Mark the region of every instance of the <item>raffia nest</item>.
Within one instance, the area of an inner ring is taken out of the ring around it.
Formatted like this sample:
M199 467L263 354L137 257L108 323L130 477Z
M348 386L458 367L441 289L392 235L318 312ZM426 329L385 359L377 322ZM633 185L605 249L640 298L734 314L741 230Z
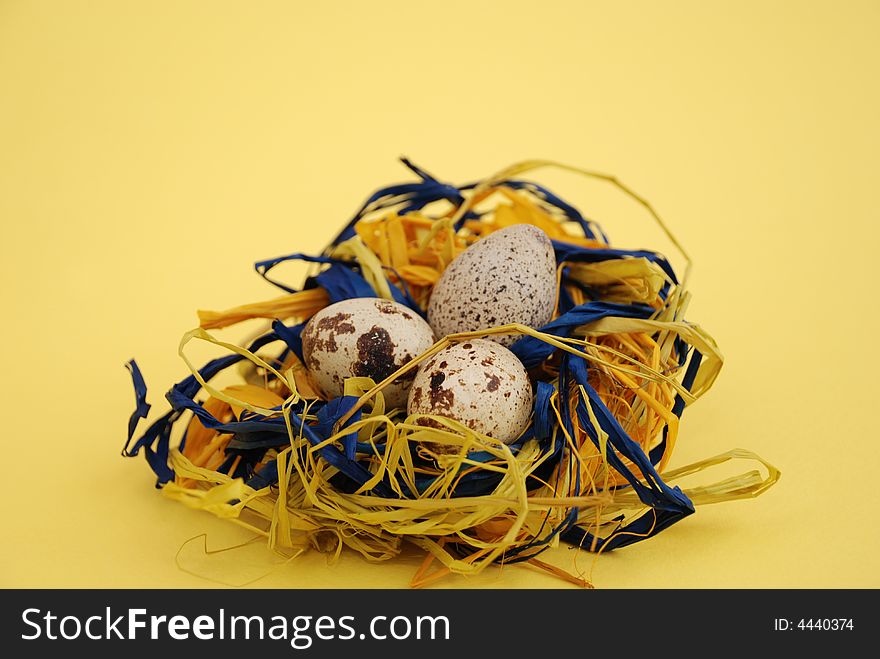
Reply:
M405 542L424 550L426 559L412 581L418 587L450 573L473 574L493 563L525 562L587 587L589 581L536 558L541 552L563 541L599 553L647 539L693 512L696 505L757 496L777 481L780 472L756 455L741 448L682 468L667 470L683 410L710 389L722 365L722 356L708 332L685 320L689 258L651 206L611 176L545 161L521 162L475 184L456 187L442 183L404 159L419 181L384 188L374 193L318 258L296 254L256 263L258 273L285 291L283 296L218 312L199 311L200 326L184 334L178 350L192 373L166 393L171 409L137 437L136 428L149 415L146 386L135 361L129 363L138 401L123 454L144 453L165 496L248 527L285 557L312 548L337 554L346 546L374 562L395 559ZM518 222L536 225L552 239L557 261L557 309L553 320L541 329L512 325L446 337L382 382L353 377L345 382L345 396L323 400L303 362L300 334L307 319L327 305L347 298L371 296L397 300L424 315L433 286L454 257L487 234ZM523 334L512 349L528 369L535 388L535 408L529 428L510 446L436 415L428 427L404 410L386 408L382 388L451 343L489 334ZM680 280L665 257L653 251L614 249L600 228L546 188L518 177L526 172L551 166L609 183L640 204L673 242L687 264ZM756 461L764 466L712 484L682 490L673 483L685 476L733 459ZM220 339L210 332L256 318L268 319L272 325L245 347ZM292 288L268 276L277 264L293 260L307 260L313 269L301 288ZM184 349L193 340L207 341L228 353L196 369ZM218 389L210 382L227 369L238 372L240 383ZM184 426L179 443L171 440L176 426Z

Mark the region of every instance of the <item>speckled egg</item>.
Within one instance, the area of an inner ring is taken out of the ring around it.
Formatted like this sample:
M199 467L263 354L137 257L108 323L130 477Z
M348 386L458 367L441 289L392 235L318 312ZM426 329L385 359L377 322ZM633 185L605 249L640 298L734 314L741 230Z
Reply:
M435 414L456 420L475 431L495 438L506 443L512 443L527 427L533 407L532 387L524 367L514 354L496 342L479 339L455 344L441 351L420 366L409 394L407 409L409 414Z
M377 384L433 345L434 339L430 326L413 311L397 303L379 298L353 298L330 305L313 316L302 332L303 352L304 361L322 392L332 398L343 394L344 380L349 377L371 377ZM387 407L402 407L406 404L408 391L415 371L406 374L382 389Z
M551 242L543 231L533 225L517 224L493 233L475 243L450 263L433 290L428 309L428 320L438 338L457 332L475 331L514 322L537 328L551 321L556 301L556 262ZM521 335L500 335L486 337L508 347Z

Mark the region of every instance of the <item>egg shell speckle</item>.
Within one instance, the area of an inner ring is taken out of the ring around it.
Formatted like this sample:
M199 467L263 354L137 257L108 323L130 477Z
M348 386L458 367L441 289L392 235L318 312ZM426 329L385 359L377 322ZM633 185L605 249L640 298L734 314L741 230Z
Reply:
M428 320L438 338L457 332L476 331L514 322L537 328L549 323L554 312L556 299L556 261L552 244L544 232L532 225L518 224L495 232L476 242L450 263L433 290L428 309ZM509 347L520 335L498 335L485 337Z
M343 395L345 377L371 377L377 384L433 345L434 339L430 326L412 310L394 302L378 298L353 298L335 303L318 312L307 324L302 333L304 361L322 392L330 398ZM411 371L388 385L382 391L388 407L402 407L406 404L409 387L415 374Z
M439 352L420 367L410 391L407 409L409 414L434 414L456 420L475 431L507 443L513 442L527 427L533 407L533 394L531 384L524 367L514 354L496 342L480 339L454 344ZM430 425L430 419L421 420L422 425Z

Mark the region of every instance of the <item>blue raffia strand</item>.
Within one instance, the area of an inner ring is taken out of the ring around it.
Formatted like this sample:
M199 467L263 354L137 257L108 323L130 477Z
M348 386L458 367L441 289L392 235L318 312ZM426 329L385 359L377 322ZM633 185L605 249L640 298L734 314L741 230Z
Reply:
M571 507L560 525L540 531L533 540L506 553L505 562L528 560L544 550L555 536L590 550L609 551L650 537L695 511L693 505L680 489L667 486L655 469L665 451L667 427L663 429L662 442L646 455L641 446L630 438L590 384L588 362L529 335L514 343L512 350L528 369L542 364L555 353L560 354L559 393L581 386L588 399L579 398L573 410L567 395L558 395L563 426L570 436L575 436L574 417L598 449L600 433L607 435L606 453L609 465L624 477L648 511L601 539L578 524L578 508ZM336 426L352 411L357 399L349 396L311 404L308 413L318 420L312 425L304 421L305 403L275 408L279 415L271 417L245 412L238 421L223 422L212 415L196 397L203 387L192 374L170 388L166 397L172 409L154 422L135 440L136 428L148 417L147 386L134 359L127 364L137 398L122 455L131 457L143 452L161 487L176 477L168 464L171 430L187 411L207 428L234 435L228 445L225 469L231 468L237 455L242 457L234 474L256 490L277 484L279 476L276 459L263 460L267 451L289 446L288 421L314 447L341 429ZM420 210L435 202L445 201L458 206L475 187L473 183L457 187L441 182L404 158L403 163L419 177L420 181L389 186L374 192L331 243L328 249L354 236L356 222L371 213L393 209L400 214ZM254 266L261 277L290 294L298 290L268 276L278 264L298 260L327 267L306 281L305 288L322 287L332 302L376 295L356 263L330 257L293 254L257 262ZM516 453L528 439L537 439L547 459L531 479L547 479L562 459L568 460L570 478L576 492L580 490L579 459L566 443L550 405L557 388L551 383L538 381L531 425L510 449ZM606 317L649 319L656 311L648 305L591 301L575 306L564 286L560 288L559 316L539 331L561 338L569 338L575 329ZM384 452L385 445L358 442L356 431L338 441L339 446L326 445L318 449L322 458L340 471L333 483L342 491L352 492L374 477L358 458ZM557 263L594 263L616 259L643 258L659 266L671 282L678 283L673 269L664 257L651 251L589 248L553 241ZM501 182L512 189L526 189L538 198L541 204L579 225L586 236L608 242L599 226L585 219L578 210L547 189L533 182L510 179ZM277 341L302 359L302 324L289 327L275 319L270 330L247 347L251 352ZM451 496L478 496L492 493L502 476L496 472L474 470L460 478ZM673 350L681 367L691 357L681 386L691 392L703 356L678 337ZM208 361L198 372L206 382L245 358L235 354ZM425 315L409 293L390 284L395 300ZM371 494L389 499L399 496L386 480L372 487ZM425 492L437 478L420 474L415 481L419 492ZM671 412L680 417L686 401L678 394ZM471 460L490 460L491 454L475 452ZM361 419L359 411L346 420L347 426ZM480 216L471 210L457 224ZM595 427L587 408L588 401L599 427ZM668 281L660 292L664 300L670 289ZM626 466L627 461L639 469L640 477Z
M269 277L268 273L279 264L292 261L303 261L308 263L329 264L330 267L306 281L306 288L321 287L326 291L331 303L358 297L375 297L375 291L361 274L357 263L326 257L315 257L298 253L257 262L254 266L257 273L267 281L288 293L296 293L298 290ZM410 295L408 291L400 291L394 284L389 287L396 302L408 307L423 315L423 311Z

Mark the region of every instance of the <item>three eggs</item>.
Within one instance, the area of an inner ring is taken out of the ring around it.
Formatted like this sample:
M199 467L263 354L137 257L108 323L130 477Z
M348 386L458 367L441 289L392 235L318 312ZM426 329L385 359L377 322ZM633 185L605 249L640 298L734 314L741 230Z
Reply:
M556 301L556 260L550 240L538 227L518 224L495 232L475 243L450 263L435 286L429 302L427 322L405 306L381 298L353 298L330 305L313 316L302 332L303 358L318 387L329 397L341 396L346 377L370 377L378 384L434 345L434 340L458 332L478 331L510 323L518 323L537 328L551 321ZM533 403L532 387L524 366L507 348L519 337L515 333L453 343L420 365L418 371L410 370L382 389L388 407L407 408L407 414L430 414L452 419L479 433L511 444L528 425Z

